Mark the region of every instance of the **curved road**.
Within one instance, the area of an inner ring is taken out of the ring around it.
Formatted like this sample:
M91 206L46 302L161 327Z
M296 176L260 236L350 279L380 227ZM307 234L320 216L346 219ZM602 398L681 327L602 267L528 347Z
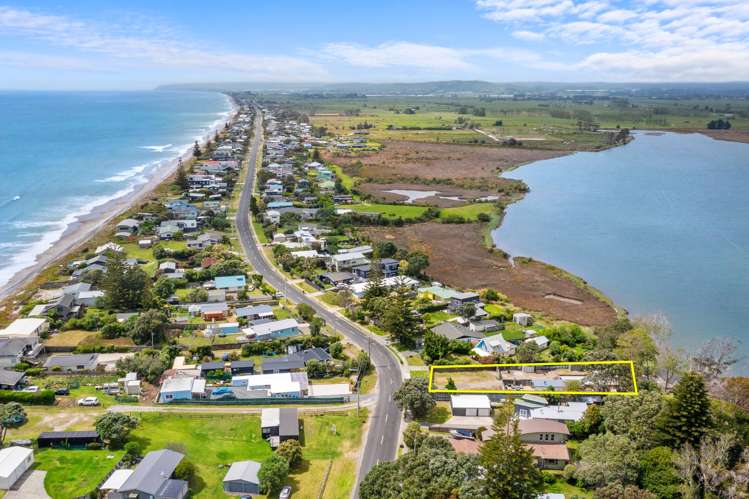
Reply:
M402 382L400 363L379 338L374 338L359 326L341 315L332 311L291 284L287 284L285 277L265 259L259 242L254 235L254 229L250 223L250 202L254 188L257 162L263 129L262 120L262 111L256 108L255 131L250 152L248 156L247 174L242 189L236 222L239 238L247 259L258 273L262 274L267 282L278 290L283 290L287 298L296 303L304 303L314 308L317 314L325 320L330 326L339 331L362 349L369 352L378 375L377 390L377 402L370 416L369 427L358 470L356 487L352 495L356 498L359 482L377 462L395 460L398 445L402 418L401 412L392 401L393 394Z

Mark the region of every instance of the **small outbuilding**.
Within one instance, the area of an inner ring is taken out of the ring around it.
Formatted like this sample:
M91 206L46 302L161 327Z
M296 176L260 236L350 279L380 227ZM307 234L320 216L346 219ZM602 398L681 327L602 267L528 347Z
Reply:
M249 460L245 461L233 462L223 480L223 490L228 494L260 494L260 488L258 474L262 463L254 461Z
M470 416L489 417L491 414L491 401L487 395L460 395L452 394L450 402L453 416Z
M54 431L50 432L44 432L40 433L37 439L38 448L57 447L84 447L90 443L97 443L101 442L99 435L96 431Z
M5 490L9 490L24 473L28 469L34 464L33 449L17 446L12 446L0 450L0 489Z

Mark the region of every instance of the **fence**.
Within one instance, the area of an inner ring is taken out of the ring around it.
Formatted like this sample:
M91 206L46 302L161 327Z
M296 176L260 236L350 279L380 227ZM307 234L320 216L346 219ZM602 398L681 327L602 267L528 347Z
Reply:
M347 402L346 397L338 397L294 398L278 398L266 397L246 399L211 400L207 399L183 400L174 400L162 405L259 405L299 405L322 404L341 404Z

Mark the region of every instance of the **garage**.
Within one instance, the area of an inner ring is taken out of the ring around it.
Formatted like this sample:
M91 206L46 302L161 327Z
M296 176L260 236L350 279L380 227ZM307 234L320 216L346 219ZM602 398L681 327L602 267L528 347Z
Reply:
M464 395L452 394L450 403L453 416L486 417L491 416L491 401L487 395Z

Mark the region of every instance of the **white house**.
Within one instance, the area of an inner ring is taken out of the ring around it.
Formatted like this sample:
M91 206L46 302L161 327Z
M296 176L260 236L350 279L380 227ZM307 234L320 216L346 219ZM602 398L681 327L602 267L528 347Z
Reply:
M33 465L34 461L33 450L28 448L16 446L12 446L0 450L0 489L7 490L11 488L15 483L24 473L28 469Z
M355 252L348 253L341 253L330 256L330 265L335 271L339 271L351 269L353 267L369 263L369 260L363 253Z
M404 276L395 276L382 279L381 282L382 286L387 288L403 286L407 287L414 288L418 285L418 281L410 277ZM363 297L369 285L369 281L359 282L351 284L348 287L352 294L359 298Z
M588 406L587 402L566 402L568 403L557 405L552 405L531 409L530 414L531 418L555 420L564 423L571 421L579 421L583 416Z
M529 326L533 324L533 319L531 315L527 313L513 313L513 322L523 326Z
M470 416L491 417L491 402L488 396L483 394L469 395L465 395L451 394L451 398L450 402L453 416Z
M46 319L42 318L21 318L14 321L4 329L0 331L0 337L23 337L38 336L49 329L49 325Z
M528 338L523 341L526 343L534 343L538 345L539 349L544 349L548 347L550 342L549 343L549 339L545 336L536 336L534 337Z
M265 391L267 396L282 398L301 398L309 388L309 382L306 373L275 373L271 374L244 375L232 377L231 385L237 387L245 388L249 391Z
M473 350L474 352L483 357L491 355L512 355L515 350L515 345L504 339L503 335L501 333L496 335L491 336L481 339L476 345Z

